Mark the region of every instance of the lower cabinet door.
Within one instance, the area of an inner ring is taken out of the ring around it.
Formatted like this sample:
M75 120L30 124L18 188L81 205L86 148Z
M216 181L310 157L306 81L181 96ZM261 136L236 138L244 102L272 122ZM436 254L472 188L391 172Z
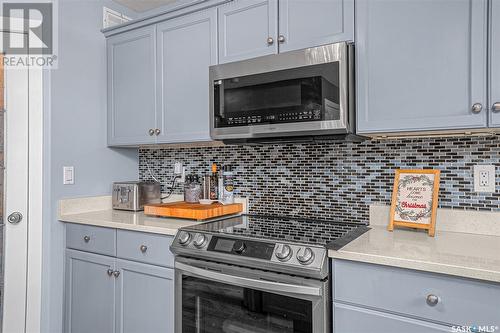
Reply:
M105 256L88 253L72 250L66 250L66 273L65 296L65 332L70 333L87 333L91 332L100 333L113 333L115 329L115 279L113 275L115 259Z
M174 333L174 274L173 269L166 268L117 259L116 261L116 268L119 274L116 280L116 324L117 328L116 332L123 333L155 333L159 332L166 333Z
M339 304L334 304L333 325L334 329L333 333L412 333L424 333L451 332L451 328L449 327L412 319L366 309L359 308L347 305Z

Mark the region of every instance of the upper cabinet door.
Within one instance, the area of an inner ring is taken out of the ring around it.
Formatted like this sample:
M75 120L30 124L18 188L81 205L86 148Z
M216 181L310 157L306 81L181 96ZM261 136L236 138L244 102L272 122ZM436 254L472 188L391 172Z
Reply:
M266 55L278 53L277 29L278 21L278 0L238 0L219 7L219 63L225 63Z
M155 137L150 134L150 130L155 129L156 97L155 29L154 25L124 33L107 38L108 92L108 144L113 146L124 145L135 145L155 142Z
M409 0L357 0L356 5L356 50L357 114L358 132L365 133L482 128L487 126L486 72L487 50L487 0L435 0L431 1Z
M217 10L214 8L168 21L158 25L158 51L159 85L159 99L158 118L160 122L161 133L158 137L158 143L210 141L209 124L209 66L217 64Z
M492 0L491 10L490 15L491 19L490 48L491 52L490 59L491 63L490 64L490 100L489 107L491 110L491 127L500 127L500 0Z
M354 38L354 0L279 0L279 35L278 39L280 52L300 49L343 41L352 41Z

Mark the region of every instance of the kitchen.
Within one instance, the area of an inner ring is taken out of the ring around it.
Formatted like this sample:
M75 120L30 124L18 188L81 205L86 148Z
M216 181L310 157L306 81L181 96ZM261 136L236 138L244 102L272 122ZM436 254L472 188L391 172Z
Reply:
M57 68L43 70L43 231L27 237L28 247L40 246L39 306L34 302L27 282L25 324L21 325L8 311L4 313L3 332L92 332L497 332L500 325L500 198L498 172L500 165L500 26L494 18L500 14L500 0L401 0L203 0L153 1L107 0L59 0L55 9L57 20ZM5 291L13 276L6 246ZM6 241L14 231L22 222L7 224ZM27 273L32 269L28 252Z

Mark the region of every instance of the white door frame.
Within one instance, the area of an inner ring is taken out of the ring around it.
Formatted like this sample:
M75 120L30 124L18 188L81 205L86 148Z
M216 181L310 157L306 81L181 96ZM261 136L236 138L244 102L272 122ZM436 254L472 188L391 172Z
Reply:
M31 332L40 332L41 316L42 219L43 143L43 106L42 69L33 67L29 69L11 68L6 67L5 94L6 107L5 122L8 127L5 133L5 161L6 169L5 178L4 233L6 237L4 247L4 307L2 333ZM20 211L23 215L23 221L16 225L9 224L6 217L14 211ZM14 193L21 191L24 187L24 204L21 195ZM30 161L25 165L15 164L24 160ZM22 149L14 149L20 145ZM25 265L21 264L24 257Z
M29 217L31 222L28 226L28 251L27 266L28 272L27 279L26 332L31 332L35 333L40 332L41 328L42 286L42 260L43 256L42 245L42 237L43 223L48 222L43 220L43 150L44 144L43 111L43 70L40 68L31 68L29 72L29 125L28 129L29 133L29 168L28 201Z

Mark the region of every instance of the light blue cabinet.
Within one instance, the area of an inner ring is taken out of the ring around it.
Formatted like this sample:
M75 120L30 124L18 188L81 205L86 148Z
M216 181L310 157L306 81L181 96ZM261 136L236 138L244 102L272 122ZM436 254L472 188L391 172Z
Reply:
M157 143L167 143L205 141L210 141L209 126L209 66L217 64L217 8L207 10L170 20L157 25L157 37L158 53L157 57L159 78L158 87L158 120L161 133L157 138Z
M169 250L173 240L172 236L156 234L147 234L134 231L124 230L117 230L116 253L117 258L150 264L169 268L174 267L174 254Z
M488 113L487 108L487 15L488 7L487 0L436 0L430 1L408 0L357 0L355 12L356 24L356 37L357 124L359 133L378 133L391 132L483 128L487 126ZM474 103L482 107L478 113L472 111Z
M99 254L110 256L116 256L116 230L107 228L77 224L68 224L66 227L66 248Z
M219 62L224 63L242 60L272 54L343 41L352 41L354 37L354 0L237 0L219 7Z
M84 249L76 250L68 248L66 252L65 295L65 306L64 311L65 333L89 332L110 333L134 333L138 332L151 333L161 332L174 333L174 285L173 254L168 250L172 240L170 236L94 227L92 226L68 224L66 232L67 248L78 244L79 239L91 236ZM101 251L106 239L114 249L108 255L96 254Z
M174 285L173 281L174 275L173 269L148 265L140 263L117 259L116 268L120 273L116 281L116 332L121 333L134 333L138 332L145 333L168 332L174 332Z
M490 78L490 101L489 106L491 109L491 127L500 127L500 18L500 0L491 0L490 19L491 24L490 31L490 72L489 70Z
M452 326L500 326L500 284L446 275L372 264L337 259L332 261L332 285L334 333L356 332L433 332L450 331Z
M209 128L209 94L208 67L217 63L217 8L213 8L172 19L155 25L122 33L108 38L107 42L108 54L108 145L113 146L132 146L151 144L210 141Z
M278 33L278 0L237 0L221 6L218 8L219 32L219 63L225 63L266 55L278 53L277 31Z
M279 51L283 52L321 45L344 41L352 41L354 38L354 0L279 0L279 36Z
M65 332L70 333L86 333L90 332L111 333L115 331L115 324L114 320L115 312L115 281L114 277L107 273L114 271L114 259L110 257L72 250L66 250L66 268L65 291Z
M340 304L334 305L334 312L335 318L333 322L334 329L334 333L410 333L428 333L451 332L451 327L398 316L386 313Z
M156 29L154 25L112 36L107 39L107 67L108 87L107 92L108 102L108 145L113 146L146 144L155 142L155 137L149 132L155 129L156 119L156 41Z

